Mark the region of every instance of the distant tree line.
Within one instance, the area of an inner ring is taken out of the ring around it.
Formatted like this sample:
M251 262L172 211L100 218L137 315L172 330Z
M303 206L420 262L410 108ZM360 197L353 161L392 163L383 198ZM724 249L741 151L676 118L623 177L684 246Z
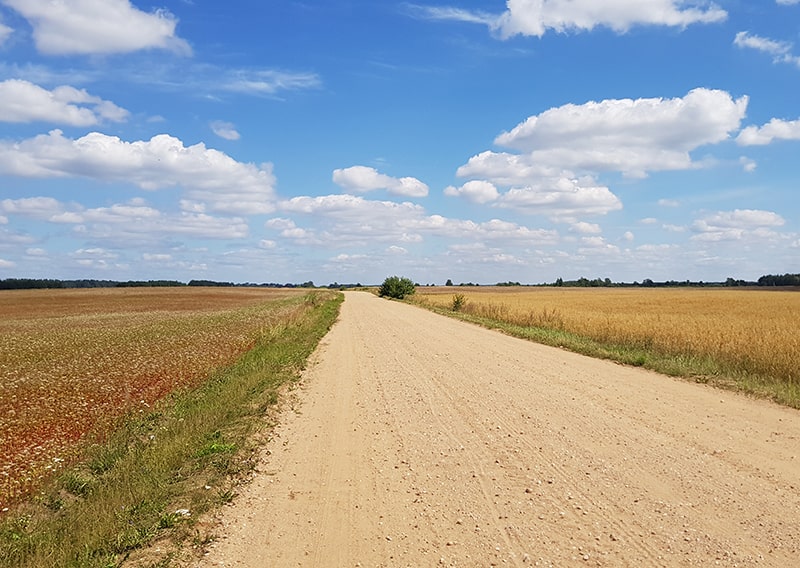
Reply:
M204 280L192 280L187 283L173 280L135 280L121 281L90 279L63 280L56 279L8 278L0 281L0 290L21 289L95 288L136 287L181 287L185 286L208 287L253 287L276 288L317 288L313 281L298 283L236 283L224 281ZM800 274L787 274L780 275L764 275L754 281L730 278L720 282L711 282L682 280L654 281L648 278L630 283L612 281L608 278L589 279L584 277L574 280L566 280L559 278L552 283L538 284L533 286L564 287L731 287L800 287ZM361 284L342 284L334 282L323 287L335 289L361 288ZM455 284L448 278L446 286L476 287L481 285L471 282ZM494 284L501 287L526 286L520 282L508 281Z
M363 287L361 283L349 284L341 284L335 281L332 283L325 286L330 289L337 289L342 290L356 288L361 288ZM312 282L312 287L314 287Z
M186 284L177 281L167 280L132 281L119 281L88 279L70 280L47 279L8 278L10 279L0 280L0 289L25 289L96 288L137 287L174 287L185 286Z
M559 278L550 283L527 285L528 286L561 287L641 287L652 288L685 287L733 287L800 286L800 274L786 274L782 275L763 275L756 281L750 281L729 277L725 281L713 282L682 280L655 281L646 277L643 281L625 282L614 282L608 278L600 278L590 279L583 277L573 280L566 280ZM464 287L480 286L471 282L456 284L449 278L444 285ZM496 287L527 286L518 282L509 281L505 282L497 282Z
M800 274L787 274L781 275L766 275L759 278L758 283L759 286L800 286Z
M584 278L566 281L559 277L554 283L545 286L584 287L739 287L772 286L800 286L800 274L786 274L784 275L768 275L762 276L756 281L748 281L730 277L721 282L711 282L686 280L682 281L671 280L665 281L656 281L646 278L640 282L636 281L631 283L619 282L613 282L608 278L602 279L598 278L591 280ZM509 285L500 283L499 285Z
M278 288L316 288L312 280L298 284L292 283L281 284L277 283L237 283L208 280L192 280L187 283L172 280L122 281L88 279L70 280L48 279L10 278L8 279L0 280L0 290L23 289L111 288L146 287L183 287L187 286L206 287L255 287ZM352 287L334 283L328 287Z
M148 281L133 281L117 282L115 287L181 287L185 285L184 283L176 281L164 280L150 280Z
M8 278L10 279L0 280L0 289L38 289L77 288L107 288L119 286L122 283L113 281L88 279L76 280L42 279L14 278Z

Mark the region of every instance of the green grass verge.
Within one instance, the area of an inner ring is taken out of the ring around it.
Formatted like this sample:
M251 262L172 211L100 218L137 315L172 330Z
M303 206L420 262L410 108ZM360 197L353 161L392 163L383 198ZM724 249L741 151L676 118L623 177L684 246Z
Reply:
M0 523L0 566L11 568L107 568L117 566L154 540L168 539L171 544L202 538L194 526L201 514L234 498L236 485L254 468L258 434L271 425L267 417L278 401L280 389L296 380L308 357L336 319L344 295L314 291L302 298L285 301L281 319L269 329L253 348L230 367L218 372L198 389L173 395L148 413L129 418L106 441L87 449L86 459L64 471L32 501L9 513ZM168 566L175 547L171 551L145 565Z
M610 360L623 364L640 367L664 374L772 400L783 405L800 409L800 386L777 378L745 373L710 357L687 354L664 353L644 346L606 343L560 330L543 327L524 327L497 320L434 306L424 302L416 302L412 299L407 302L437 313L500 331L509 335L593 357Z

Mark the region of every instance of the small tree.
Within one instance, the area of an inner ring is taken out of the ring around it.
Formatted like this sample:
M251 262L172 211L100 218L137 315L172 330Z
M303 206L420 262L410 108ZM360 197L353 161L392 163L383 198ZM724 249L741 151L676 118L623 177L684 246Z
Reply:
M394 276L386 278L380 288L378 294L382 297L386 297L398 299L402 299L415 293L415 285L409 278Z

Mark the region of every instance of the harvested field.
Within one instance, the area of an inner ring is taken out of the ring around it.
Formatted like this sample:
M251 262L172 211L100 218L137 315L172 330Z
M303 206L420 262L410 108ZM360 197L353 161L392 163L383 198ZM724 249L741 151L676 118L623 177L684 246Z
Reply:
M246 288L117 288L113 289L7 291L0 293L0 422L0 509L29 492L44 478L74 458L82 442L101 436L127 413L145 409L174 390L194 386L219 367L229 364L251 347L260 331L295 307L279 301L307 291Z

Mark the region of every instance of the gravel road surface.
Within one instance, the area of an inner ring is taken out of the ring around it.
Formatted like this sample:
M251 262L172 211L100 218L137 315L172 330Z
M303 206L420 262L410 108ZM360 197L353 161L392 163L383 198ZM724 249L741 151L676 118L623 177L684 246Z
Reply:
M348 292L338 322L319 346L263 457L254 480L214 519L217 538L192 566L302 567L551 566L800 566L800 412L765 402L528 342L365 293Z

